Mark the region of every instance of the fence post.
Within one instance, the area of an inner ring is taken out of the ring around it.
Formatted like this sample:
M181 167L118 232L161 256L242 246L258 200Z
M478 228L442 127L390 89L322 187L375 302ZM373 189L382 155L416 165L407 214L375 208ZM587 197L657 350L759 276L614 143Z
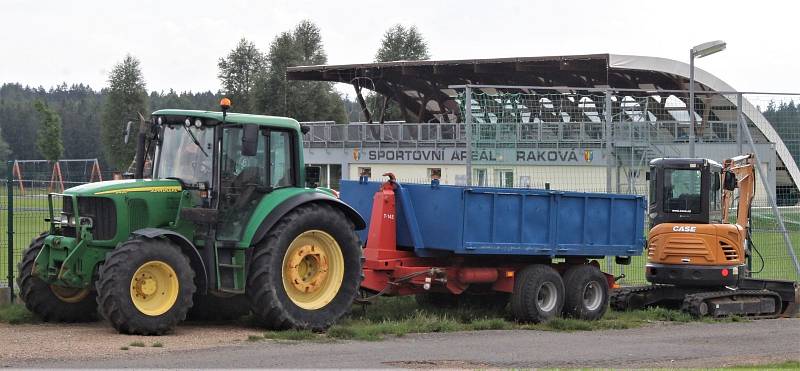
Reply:
M472 136L472 127L471 129L472 119L471 88L468 84L465 88L465 104L466 148L467 155L466 164L466 186L472 186L472 142L471 144Z
M795 267L796 275L800 276L800 266L791 241L788 231L785 226L783 218L778 208L770 187L761 167L760 158L756 150L755 144L749 129L745 124L743 130L755 158L755 167L757 175L760 179L769 203L779 225L780 231L782 233L784 242Z
M13 280L14 276L13 269L13 263L14 241L13 237L14 233L13 200L13 193L14 189L13 182L13 161L7 161L7 232L8 236L7 241L7 277L9 289L9 302L14 303L14 284Z
M605 120L605 140L606 176L606 193L612 193L612 164L611 160L612 156L612 138L611 140L612 132L612 111L611 92L607 89L605 92L605 108L604 112Z

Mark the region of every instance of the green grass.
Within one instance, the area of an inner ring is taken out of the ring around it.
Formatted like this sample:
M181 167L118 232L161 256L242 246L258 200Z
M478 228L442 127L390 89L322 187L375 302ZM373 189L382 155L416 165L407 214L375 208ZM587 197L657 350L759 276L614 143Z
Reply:
M134 347L144 347L146 346L144 342L138 341L134 341L129 344L129 346Z
M40 322L38 318L37 318L21 304L9 304L0 306L0 322L12 324L23 324Z
M377 341L392 337L399 337L413 333L495 330L532 330L568 332L634 328L657 322L687 322L695 320L689 315L680 311L658 308L628 312L614 312L609 310L603 318L597 321L587 321L565 318L558 318L546 323L538 324L526 324L515 322L507 312L488 311L477 308L439 309L419 308L412 297L391 297L379 299L364 312L358 306L354 306L352 313L322 334L315 334L299 331L270 332L264 336L271 339L306 340L350 340ZM737 321L742 319L734 318L723 321ZM711 319L703 319L707 322L719 322Z
M125 346L122 346L121 348L120 346L120 350L129 350L129 347Z
M753 370L776 369L800 369L800 360L793 361L788 361L777 363L773 363L753 365L741 365L729 367L727 368L731 369L748 369Z
M163 347L163 344L160 342L155 342L150 346L154 347L159 348Z

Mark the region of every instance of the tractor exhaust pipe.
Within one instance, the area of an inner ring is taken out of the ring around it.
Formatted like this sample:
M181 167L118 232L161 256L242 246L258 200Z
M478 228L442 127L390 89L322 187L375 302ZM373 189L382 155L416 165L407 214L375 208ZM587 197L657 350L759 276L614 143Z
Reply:
M138 114L140 122L138 134L137 138L137 142L135 160L134 179L144 179L145 154L145 148L146 136L148 129L148 123L140 112Z

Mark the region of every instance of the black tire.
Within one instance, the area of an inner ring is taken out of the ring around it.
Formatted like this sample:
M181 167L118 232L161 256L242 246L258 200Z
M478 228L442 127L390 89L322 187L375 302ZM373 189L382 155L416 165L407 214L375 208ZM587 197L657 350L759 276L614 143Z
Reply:
M514 288L511 298L511 309L518 321L538 323L550 320L560 315L564 304L564 285L560 275L551 266L535 264L524 268L516 273Z
M24 302L27 309L46 322L89 322L97 320L96 292L90 288L82 290L66 288L55 288L32 274L35 260L43 247L44 239L48 235L44 233L33 239L18 265L18 271L17 284L20 289L20 297ZM57 295L53 290L66 290Z
M340 211L326 204L313 203L301 206L283 216L270 231L265 239L256 245L250 268L246 290L254 316L267 328L279 330L288 328L305 329L320 331L329 327L343 315L349 311L357 295L362 277L361 264L362 251L352 222ZM283 280L283 261L291 243L299 236L310 231L323 231L335 241L343 257L343 272L341 285L330 301L315 309L303 308L290 298Z
M195 274L190 265L189 260L177 246L167 240L137 237L122 243L107 255L105 263L100 267L97 285L98 296L97 300L100 314L105 318L121 333L145 335L160 335L169 331L186 318L187 311L192 305L192 297L196 289L193 279ZM177 279L177 296L169 308L161 314L146 314L135 305L131 290L132 282L138 269L152 262L162 263L173 270Z
M193 300L193 306L189 309L186 319L192 321L228 321L235 320L250 313L249 304L245 295L219 296L210 292L205 295L195 293Z
M597 267L590 265L581 265L570 268L566 273L563 278L565 289L565 295L564 314L569 317L587 320L597 320L601 318L607 310L609 301L609 286L605 276Z

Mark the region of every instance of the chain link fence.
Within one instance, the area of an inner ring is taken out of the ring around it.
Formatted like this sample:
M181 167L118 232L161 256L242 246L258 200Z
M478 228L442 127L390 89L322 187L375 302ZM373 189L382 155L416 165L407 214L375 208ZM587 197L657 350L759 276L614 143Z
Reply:
M5 179L0 181L0 224L4 233L0 234L0 286L10 287L15 281L16 269L24 251L33 239L49 228L46 220L49 216L48 193L59 193L66 189L93 181L109 180L114 177L114 172L100 171L100 167L95 167L96 159L59 161L59 165L54 171L54 163L47 161L9 161L5 167Z

